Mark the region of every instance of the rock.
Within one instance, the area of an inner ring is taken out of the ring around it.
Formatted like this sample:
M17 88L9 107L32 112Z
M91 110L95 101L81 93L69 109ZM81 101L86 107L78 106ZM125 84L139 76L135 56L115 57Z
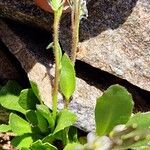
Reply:
M14 62L10 61L10 58L9 60L5 52L4 51L3 47L1 45L0 47L0 78L1 80L16 79L18 78L18 73L16 69L13 65L12 63Z
M0 15L1 17L5 17L11 19L16 20L23 23L29 24L34 26L38 26L44 28L48 30L52 30L51 25L52 27L53 18L52 14L46 13L36 6L33 0L1 0L0 3Z
M150 91L150 37L150 24L149 20L150 12L150 4L149 0L105 0L89 0L88 3L89 16L87 20L82 20L81 24L80 33L80 42L78 54L76 59L83 61L92 66L97 68L108 72L120 78L124 79L137 86L145 90ZM17 0L9 1L11 0L1 0L0 4L0 8L1 16L9 18L33 25L39 26L51 32L52 21L52 15L44 12L38 8L34 5L33 1L29 0L21 2ZM70 47L70 40L71 36L70 29L70 19L68 14L63 16L60 35L61 35L61 42L63 49L69 53Z
M79 50L77 55L77 59L87 63L94 67L108 72L120 78L124 79L137 86L145 90L150 91L150 20L150 4L149 0L114 0L103 1L97 0L99 1L90 1L88 5L89 15L88 20L83 20L81 25L80 32L80 41ZM69 50L68 46L70 42L70 34L68 28L63 28L59 31L61 31L61 42L63 46L64 50ZM64 22L64 26L68 27L69 21ZM68 42L65 41L68 39Z
M38 86L41 96L42 100L50 107L51 107L51 89L52 91L51 83L53 79L52 74L50 74L53 70L53 57L51 52L47 51L46 52L46 47L50 41L51 39L48 40L48 37L44 35L38 30L33 31L33 30L28 28L11 24L7 21L6 22L1 20L0 23L0 34L1 38L4 43L8 47L10 51L20 62L23 68L26 72L30 80L34 81ZM91 85L80 78L77 78L77 88L75 93L70 104L70 109L77 114L78 118L77 126L82 129L86 131L90 131L94 129L94 110L96 99L96 98L102 94L101 90ZM62 99L60 95L59 104L59 108L60 110L63 106ZM38 35L40 35L40 39L39 37Z

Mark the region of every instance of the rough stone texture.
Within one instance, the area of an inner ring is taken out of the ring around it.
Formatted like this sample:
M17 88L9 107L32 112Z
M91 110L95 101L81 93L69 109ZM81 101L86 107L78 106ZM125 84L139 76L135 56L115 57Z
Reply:
M31 25L31 21L33 26L35 25L46 29L49 30L51 30L51 26L53 21L53 16L51 14L47 13L46 13L36 6L33 0L1 0L0 3L0 16L3 17L4 17L28 24L29 24Z
M122 0L108 1L100 0L98 1L91 1L89 5L89 15L88 20L83 20L81 25L80 40L82 41L79 46L79 50L78 52L77 59L84 61L92 66L108 72L126 80L135 85L143 89L150 91L150 0ZM65 50L68 50L68 45L67 45L70 41L68 40L68 43L66 43L66 39L70 36L67 28L62 28L61 37L62 37L61 42ZM68 22L64 22L67 26Z
M2 49L1 45L0 48L0 78L1 80L14 79L18 78L18 73L16 69L13 65L11 61L9 60L7 56Z
M126 80L135 85L145 90L150 91L150 24L149 22L150 18L150 4L149 0L93 0L88 3L89 16L87 20L83 20L81 24L80 37L80 44L77 59L90 65L92 68L106 71ZM0 35L5 43L22 64L23 67L27 72L30 79L34 79L37 84L44 87L49 96L51 86L50 83L52 77L50 76L49 71L52 67L52 63L51 60L47 60L44 56L46 50L42 47L46 47L49 42L38 31L36 35L26 31L26 28L21 30L18 26L14 27L5 25L7 24L1 22L0 27ZM35 26L41 27L51 32L52 19L52 15L44 12L35 6L32 0L21 1L19 0L0 0L0 15L14 20ZM93 121L93 110L95 103L95 98L99 95L101 95L101 90L96 89L96 86L92 86L85 80L78 78L77 86L77 90L71 103L71 109L77 113L79 118L78 126L87 130L93 129L93 124L87 124ZM71 33L69 32L70 24L69 14L63 17L62 24L60 32L61 36L61 43L65 51L70 51L69 45ZM139 95L140 92L130 85L130 89L136 92L139 97L135 100L144 101ZM52 97L48 97L46 102L48 104ZM100 78L104 78L99 74L94 76L100 76L97 81L99 82ZM61 98L59 108L63 107ZM94 72L88 72L90 77ZM40 91L44 94L43 87ZM28 60L31 64L26 65ZM118 83L118 78L117 77L117 81L112 83ZM150 99L148 95L145 99ZM42 46L38 44L42 42ZM85 90L87 87L87 95ZM78 96L83 95L82 98ZM40 40L39 35L42 40ZM37 39L34 37L37 36Z
M30 54L27 50L27 45L23 43L22 44L22 39L19 39L14 33L14 32L9 29L1 20L0 25L0 35L2 39L2 40L7 46L13 55L20 61L23 68L28 74L28 78L34 82L39 86L39 89L41 93L41 99L44 101L51 101L51 96L49 93L50 90L51 92L51 87L50 83L49 76L50 75L46 74L46 67L41 64L38 62L37 61L34 56Z
M88 2L89 16L87 20L83 20L81 24L80 37L81 42L79 48L77 59L84 61L92 66L108 72L126 80L135 85L145 90L150 91L150 43L150 21L150 4L149 0L93 0ZM39 26L47 30L51 30L52 20L52 15L44 12L35 6L33 0L28 0L20 2L19 0L1 0L0 5L1 16L9 18L33 25ZM71 33L69 31L70 26L70 22L69 15L64 15L62 20L61 33L61 43L65 51L69 51L70 49L69 45L71 37Z
M44 102L51 107L51 82L53 78L50 73L51 73L53 69L52 55L51 53L45 53L48 55L49 54L50 57L45 57L44 54L47 50L45 48L49 41L45 40L45 38L38 32L34 31L34 35L31 30L27 30L26 28L21 27L11 24L11 25L7 22L5 22L1 20L0 23L0 35L2 39L2 40L7 46L11 52L20 62L24 70L27 72L29 79L33 81L38 85L40 93ZM70 109L76 113L78 117L78 119L77 126L82 129L88 131L90 131L94 129L94 110L96 99L96 97L100 96L102 93L102 91L95 87L90 85L83 80L79 78L77 78L77 89L74 95L70 105ZM61 95L60 98L59 108L63 107ZM35 33L40 34L41 40L40 39L37 34Z

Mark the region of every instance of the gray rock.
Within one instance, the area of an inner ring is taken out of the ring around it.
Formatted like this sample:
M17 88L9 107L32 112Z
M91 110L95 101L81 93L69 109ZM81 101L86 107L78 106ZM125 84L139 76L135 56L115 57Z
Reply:
M7 56L2 49L4 48L0 47L0 78L1 80L16 79L18 78L18 73L16 69L13 65L11 61L9 60Z
M77 55L77 59L84 61L92 66L108 72L116 76L126 80L135 85L145 90L150 91L150 20L150 4L149 0L118 0L104 1L97 0L99 1L90 1L89 6L89 16L87 20L83 20L81 26L80 31L80 41L79 50ZM65 50L69 51L68 45L71 41L66 42L66 39L70 39L70 33L68 29L63 27L61 31L61 42ZM65 26L68 26L69 22L64 22Z
M52 54L50 53L46 53L46 55L44 55L46 51L46 45L48 45L48 41L44 40L46 39L40 35L42 37L36 38L39 37L35 34L32 36L33 35L32 31L28 30L28 33L26 29L27 28L19 28L19 26L15 26L11 25L7 22L5 22L1 20L0 23L0 34L2 41L6 44L10 51L19 61L26 72L28 76L29 79L33 81L38 85L39 91L41 95L41 99L50 107L51 107L52 98L51 97L51 92L52 88L51 83L53 79L53 73L52 73L54 69L53 67ZM94 110L96 99L98 96L102 95L102 91L97 88L93 86L92 86L85 81L79 78L77 78L77 84L76 91L73 96L72 100L70 104L70 109L74 112L75 112L78 117L78 121L76 125L78 127L86 131L90 131L94 129L95 128L94 121ZM62 109L63 107L62 97L60 95L59 97L59 109ZM40 34L41 33L39 33L35 31L34 33ZM41 38L41 42L39 39Z
M97 68L108 72L116 76L126 80L135 85L145 90L150 91L150 35L150 24L149 20L150 12L150 4L149 0L93 0L88 1L89 16L87 20L82 20L80 30L80 41L79 50L77 55L77 59L85 62L92 66ZM1 16L16 20L25 23L38 26L43 28L49 31L52 31L52 26L53 20L52 14L49 14L36 7L33 1L28 0L21 2L17 0L1 0L0 4L0 8ZM61 39L61 43L65 51L70 52L70 41L71 37L70 26L70 19L69 14L65 14L62 18L62 22L60 31Z

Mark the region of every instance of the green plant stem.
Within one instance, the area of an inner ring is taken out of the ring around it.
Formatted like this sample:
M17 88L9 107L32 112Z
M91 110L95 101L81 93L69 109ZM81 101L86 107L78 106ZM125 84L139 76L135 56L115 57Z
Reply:
M75 1L74 4L73 8L72 9L72 18L71 16L72 20L71 18L72 22L72 46L71 55L71 59L74 65L76 59L76 55L78 46L79 38L79 32L80 16L80 2L81 4L80 0L73 0Z
M62 136L63 140L63 144L64 148L69 142L68 135L69 128L65 128L63 131L63 135Z
M65 99L65 104L64 108L67 109L69 108L69 101L71 100Z
M59 26L60 20L62 13L63 8L62 7L56 11L54 11L54 23L53 27L54 33L53 37L54 39L53 38L54 42L54 48L55 64L55 71L54 86L52 99L53 103L53 106L52 107L54 120L56 119L57 111L58 95L59 79L60 74L59 65Z

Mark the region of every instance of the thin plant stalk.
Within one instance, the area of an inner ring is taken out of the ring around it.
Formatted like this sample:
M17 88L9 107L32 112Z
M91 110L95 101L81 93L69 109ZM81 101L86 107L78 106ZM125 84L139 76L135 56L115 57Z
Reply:
M80 6L81 0L74 0L74 5L72 9L71 17L72 27L72 46L71 55L71 59L74 65L76 59L76 55L78 47L79 39L79 32L80 16Z
M69 102L70 100L63 98L65 99L64 103L65 101L64 108L67 109L69 108Z
M63 6L62 6L56 11L54 11L54 23L53 28L54 32L53 36L54 48L55 64L55 71L54 86L52 97L53 104L52 108L53 106L52 111L53 109L53 116L55 120L56 118L57 113L58 97L59 81L60 76L59 63L59 27L60 19L62 14Z

